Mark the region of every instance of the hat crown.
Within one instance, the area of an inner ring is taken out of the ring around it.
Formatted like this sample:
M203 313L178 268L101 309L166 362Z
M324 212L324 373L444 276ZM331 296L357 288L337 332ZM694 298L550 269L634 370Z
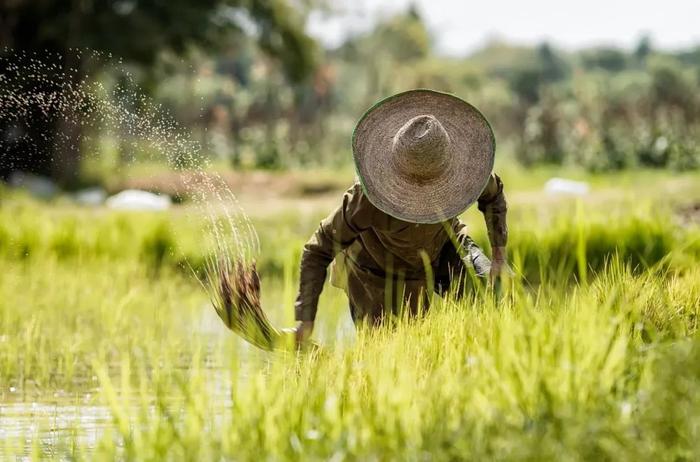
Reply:
M438 176L443 172L447 165L448 146L450 145L450 138L446 130L435 116L428 114L416 116L409 120L398 130L393 139L392 152L392 159L397 169L402 175L415 181L427 181Z

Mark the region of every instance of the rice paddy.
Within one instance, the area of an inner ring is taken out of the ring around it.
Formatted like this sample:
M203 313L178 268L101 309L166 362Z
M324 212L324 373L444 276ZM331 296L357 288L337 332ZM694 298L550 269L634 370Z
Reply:
M580 200L545 196L537 191L548 172L504 172L511 211L509 252L514 274L497 293L481 288L464 300L438 299L426 318L403 320L377 330L354 330L343 293L327 285L322 296L314 339L322 346L313 352L263 352L226 330L199 281L215 249L205 240L217 211L183 205L164 213L128 213L76 206L60 198L48 204L4 189L0 196L0 458L95 460L487 460L693 460L700 457L700 340L697 335L700 307L700 232L696 219L676 214L700 200L699 176L640 172L618 177L589 177L593 193ZM301 247L321 218L333 208L341 192L331 192L319 200L289 199L278 210L256 197L240 198L260 238L255 256L261 277L262 307L276 328L291 326ZM474 209L464 214L478 243L486 244L482 218Z

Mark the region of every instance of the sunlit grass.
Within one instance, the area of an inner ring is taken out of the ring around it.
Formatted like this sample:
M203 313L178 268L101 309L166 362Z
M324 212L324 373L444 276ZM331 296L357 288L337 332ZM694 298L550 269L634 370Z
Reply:
M602 277L588 285L568 292L544 286L534 293L516 287L506 291L499 302L489 297L455 302L448 299L436 306L425 319L406 321L375 331L361 330L351 348L329 347L311 356L276 356L263 367L241 373L240 364L246 356L221 357L227 364L220 375L204 367L199 353L192 354L190 366L181 371L148 373L148 367L133 375L128 358L123 360L121 371L110 377L104 365L98 365L102 392L117 420L114 432L101 448L105 455L120 454L135 458L255 458L262 453L272 459L343 458L362 459L420 459L432 453L437 459L472 458L557 459L563 455L597 459L634 458L667 445L647 415L668 416L648 398L667 377L656 373L654 359L666 356L657 332L677 340L697 331L700 274L696 269L684 275L665 278L652 272L635 276L618 261ZM676 431L696 431L697 413L676 417ZM684 364L670 372L684 378L700 366ZM689 450L692 440L677 441L674 450ZM128 396L141 390L135 401ZM667 300L673 299L673 309L668 309ZM147 430L133 433L133 426Z
M74 418L58 433L56 420L38 418L34 426L1 439L0 454L82 459L193 460L388 460L522 459L535 460L690 460L700 457L700 341L697 337L700 309L700 238L699 228L678 226L669 203L621 199L602 210L597 203L569 201L518 207L511 213L509 250L514 273L497 296L484 288L462 300L438 299L426 317L354 333L345 298L337 289L327 288L322 298L315 337L324 347L313 354L264 353L238 339L221 325L197 279L210 250L203 240L204 216L178 210L171 214L113 213L98 209L79 209L61 202L48 206L6 192L0 210L0 400L0 428L8 428L14 417L9 403L50 403L69 418L77 406L110 419L95 440L86 438L84 425ZM290 326L300 249L325 209L302 216L291 211L276 218L252 216L260 235L262 253L258 256L264 308L277 327ZM477 242L487 242L478 214L467 214Z

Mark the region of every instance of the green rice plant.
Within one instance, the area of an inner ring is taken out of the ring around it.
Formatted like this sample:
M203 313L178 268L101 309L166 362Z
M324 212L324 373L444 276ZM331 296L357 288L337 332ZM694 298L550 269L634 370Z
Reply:
M252 216L262 242L255 271L232 259L221 267L203 238L209 217L181 207L166 215L83 209L59 203L49 206L10 194L0 204L0 431L0 458L23 457L81 460L646 460L698 460L698 336L700 305L700 235L697 226L676 225L668 205L651 208L630 197L600 209L584 199L577 214L571 200L530 209L525 205L511 208L509 254L516 275L503 282L500 297L481 289L460 299L435 297L429 313L417 319L399 319L377 329L353 328L343 292L328 286L322 295L314 336L323 349L297 353L290 348L272 348L260 326L291 325L300 250L326 209ZM271 352L249 344L223 327L192 269L203 275L208 261L213 272L215 294L228 296L214 303L228 320L256 319L258 330L251 334L243 321L239 330ZM475 238L488 249L479 214L465 214ZM49 420L32 414L32 403L57 407ZM26 404L24 426L19 429L11 405ZM225 302L244 299L246 318ZM82 413L89 419L66 422L72 413Z
M146 260L154 269L158 270L165 262L169 255L172 255L176 244L172 235L170 227L161 222L156 225L144 238L141 245L141 252L142 258Z
M261 457L277 460L377 459L396 458L414 460L429 456L439 460L470 459L587 459L604 460L637 459L665 447L669 454L698 455L692 439L685 437L666 443L646 438L660 438L656 432L638 432L652 421L639 418L653 407L667 420L673 411L654 406L644 396L657 388L655 365L665 354L661 336L651 340L645 333L651 307L673 294L678 304L697 313L700 282L697 269L685 279L665 280L652 272L637 273L617 259L601 277L573 291L542 285L536 294L517 286L507 287L501 301L490 298L443 299L423 319L404 319L379 329L359 330L353 345L300 356L277 356L259 370L243 373L238 365L244 358L230 357L231 367L223 371L223 379L200 365L195 355L181 382L169 382L167 394L156 396L156 412L132 411L134 404L113 401L115 415L131 415L130 424L101 446L107 458L119 453L104 448L128 448L135 457L244 459ZM697 332L690 317L684 318L685 330L674 330L675 311L664 311L658 328L677 338ZM132 388L157 389L151 376L136 374ZM671 396L698 386L690 379ZM683 293L672 292L679 282L689 289ZM111 383L114 379L103 373L100 379ZM230 404L216 411L221 399ZM149 429L136 435L130 428Z
M696 391L700 380L700 336L695 338L672 344L659 353L650 368L648 392L643 398L640 408L638 429L643 451L650 459L663 460L694 460L700 455L700 394Z

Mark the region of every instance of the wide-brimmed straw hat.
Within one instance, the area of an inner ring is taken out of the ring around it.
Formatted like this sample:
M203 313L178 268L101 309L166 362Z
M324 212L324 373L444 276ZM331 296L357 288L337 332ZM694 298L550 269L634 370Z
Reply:
M431 90L419 89L396 94L375 104L361 117L354 130L352 140L353 155L357 171L365 193L374 206L392 216L412 223L436 223L457 216L476 201L486 185L493 167L495 148L494 134L487 120L476 108L456 96Z

